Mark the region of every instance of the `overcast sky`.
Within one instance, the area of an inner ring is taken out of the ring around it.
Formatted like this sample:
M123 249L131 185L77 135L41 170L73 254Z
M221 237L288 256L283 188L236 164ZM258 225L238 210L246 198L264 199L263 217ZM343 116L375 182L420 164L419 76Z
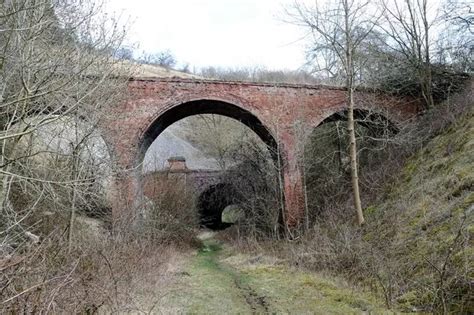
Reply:
M300 40L303 36L302 31L296 27L283 22L281 20L284 5L289 5L294 0L109 0L109 11L120 15L124 18L130 17L132 27L129 34L130 41L139 45L139 51L150 53L168 49L172 51L180 63L189 63L191 67L217 66L228 67L263 66L272 69L298 69L304 62L304 41Z

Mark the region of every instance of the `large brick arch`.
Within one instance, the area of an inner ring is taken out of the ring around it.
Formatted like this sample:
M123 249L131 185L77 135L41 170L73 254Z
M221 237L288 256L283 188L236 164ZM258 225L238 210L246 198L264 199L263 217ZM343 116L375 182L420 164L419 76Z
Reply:
M240 120L252 129L268 144L278 149L281 160L285 202L284 219L291 224L297 223L303 214L303 198L301 172L297 155L298 128L314 128L330 116L347 108L344 89L335 87L214 81L209 80L169 79L150 79L130 80L127 100L110 108L106 119L103 123L104 137L112 150L115 160L119 167L128 171L117 177L117 202L112 212L115 219L126 215L134 215L141 196L139 166L144 153L153 140L168 126L178 120L191 115L206 113L220 114ZM358 91L355 96L357 108L379 112L393 122L400 122L411 117L418 112L419 104L417 100L403 99L368 91Z
M277 149L277 143L274 136L266 125L259 119L255 113L251 112L247 106L238 103L234 100L229 100L217 99L207 95L205 98L182 100L173 105L165 107L163 110L159 111L146 128L144 133L139 138L139 143L140 147L139 154L137 161L142 160L146 151L153 141L167 128L172 124L184 118L195 115L206 114L216 114L225 116L237 120L245 125L255 132L266 145L273 149Z

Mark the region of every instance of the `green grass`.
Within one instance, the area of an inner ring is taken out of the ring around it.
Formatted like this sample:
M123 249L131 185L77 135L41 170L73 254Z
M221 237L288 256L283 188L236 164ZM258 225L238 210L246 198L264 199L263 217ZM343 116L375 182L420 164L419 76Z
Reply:
M178 306L179 313L192 314L246 314L251 313L251 309L245 302L239 289L235 286L234 279L234 275L221 267L216 259L221 249L220 245L212 240L207 240L190 262L183 277L177 287L172 294L172 298L166 302Z
M253 287L258 294L266 297L271 313L283 314L360 314L364 313L381 314L391 314L392 312L382 308L378 302L368 294L355 289L351 289L345 284L336 282L320 275L298 271L289 270L288 267L257 266L243 271L246 280L249 286Z
M245 263L252 260L249 256L234 253L230 248L224 247L212 238L203 242L203 246L190 261L183 276L167 300L168 304L175 305L178 313L193 314L260 314L264 313L275 314L359 314L368 313L377 314L392 313L381 308L379 303L371 296L349 287L344 283L337 282L313 273L292 270L286 265L272 266L261 263ZM236 264L227 263L234 258L238 259Z

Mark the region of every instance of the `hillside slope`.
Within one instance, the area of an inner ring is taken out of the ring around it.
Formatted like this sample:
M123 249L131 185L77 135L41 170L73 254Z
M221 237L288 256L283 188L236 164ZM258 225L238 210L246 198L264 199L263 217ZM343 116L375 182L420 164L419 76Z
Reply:
M151 77L170 78L185 78L189 79L194 78L199 78L201 77L191 74L176 70L163 67L158 65L140 64L136 64L133 74L133 78L147 78Z
M202 78L193 74L180 71L158 65L147 64L134 61L124 60L115 63L116 70L120 76L125 75L136 79L145 78L165 78L202 79Z
M465 115L441 134L433 139L406 164L398 181L392 185L382 203L367 209L369 224L366 228L368 232L364 238L386 256L393 279L402 291L396 301L407 310L448 310L463 313L474 312L472 295L474 251L471 241L474 231L474 111L472 107ZM390 282L385 291L390 289Z

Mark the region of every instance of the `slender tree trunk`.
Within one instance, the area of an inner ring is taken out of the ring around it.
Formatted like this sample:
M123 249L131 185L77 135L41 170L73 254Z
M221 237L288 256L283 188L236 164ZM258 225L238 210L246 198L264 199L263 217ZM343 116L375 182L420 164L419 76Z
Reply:
M0 174L1 187L0 188L0 219L2 220L6 220L7 215L6 211L7 211L8 202L9 186L10 176L4 175L5 174Z
M353 98L353 88L351 85L348 89L348 95L347 97L349 106L348 115L348 126L350 141L350 146L349 148L350 152L351 178L353 193L354 205L357 215L357 220L359 225L361 225L365 222L362 209L360 196L359 185L358 171L357 154L356 139L355 134L354 119L353 110L354 105Z
M344 2L345 29L346 41L345 53L346 55L346 85L347 93L348 115L348 127L350 144L349 148L351 171L351 178L353 193L354 205L357 215L357 220L359 225L364 224L365 220L364 220L360 197L358 176L357 153L354 120L354 101L353 97L354 91L353 83L354 77L353 50L351 27L349 22L350 6L346 0Z
M5 209L8 197L7 184L9 180L9 176L3 173L0 173L0 219L5 220L4 214L6 217ZM0 165L4 165L6 161L2 153L0 153Z
M434 102L432 88L432 70L430 57L429 32L429 26L427 14L427 0L423 0L423 7L422 12L424 32L425 48L425 59L424 66L425 64L426 86L427 102L428 108L432 108L434 106Z
M286 212L284 198L284 194L283 173L283 168L280 153L280 146L281 145L277 144L277 157L278 179L279 193L279 197L281 212L282 222L285 228L285 234L286 234L288 230Z
M74 233L74 226L76 215L76 207L77 189L75 184L73 184L72 199L71 204L71 208L69 224L68 235L68 253L70 253L72 248Z
M78 189L75 181L79 178L79 156L80 148L78 130L79 126L77 122L77 117L73 117L75 118L74 128L75 136L74 141L74 146L72 150L71 178L73 182L72 185L71 208L69 224L68 233L68 253L70 253L72 249L73 240L74 236L74 227L76 216L77 199Z
M303 172L303 190L304 194L305 212L305 231L309 231L310 224L309 219L309 214L308 195L307 189L306 172L305 167L306 163L305 158L305 153L304 144L303 147L303 151L301 159L302 159L302 166L301 168Z
M0 219L5 220L9 214L7 213L8 209L11 205L9 199L10 190L11 186L12 176L7 174L11 172L12 164L7 164L3 169L4 173L0 173ZM9 161L6 157L6 147L7 143L4 139L2 147L2 151L0 153L0 165L4 165ZM9 157L14 158L16 154L17 147L20 141L21 137L17 137L19 138L15 139L9 151Z
M339 170L342 175L344 172L344 170L342 158L342 149L341 136L339 128L339 121L334 122L336 123L337 138L338 150L337 155L338 153L338 158Z

